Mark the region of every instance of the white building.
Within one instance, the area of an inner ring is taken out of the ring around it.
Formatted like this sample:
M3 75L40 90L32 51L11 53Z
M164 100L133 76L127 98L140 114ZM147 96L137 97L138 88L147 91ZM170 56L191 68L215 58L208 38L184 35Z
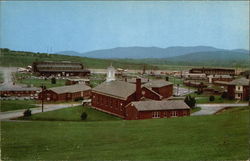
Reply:
M107 68L107 73L106 82L114 81L115 79L115 74L116 70L115 69L112 65Z

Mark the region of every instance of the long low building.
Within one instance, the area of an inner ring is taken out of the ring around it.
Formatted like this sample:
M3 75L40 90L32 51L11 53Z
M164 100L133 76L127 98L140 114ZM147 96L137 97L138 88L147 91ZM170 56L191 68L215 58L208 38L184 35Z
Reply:
M0 87L0 93L1 97L7 97L11 96L20 97L35 97L33 98L37 97L37 94L40 90L40 88L33 87L29 87L13 86L4 86Z
M144 101L132 102L126 106L126 119L129 120L145 119L158 118L181 117L179 116L189 116L190 114L190 107L182 100L173 100L159 101L152 100L148 101Z
M81 63L66 61L57 62L51 61L46 61L42 62L33 62L32 67L32 72L42 76L59 76L57 77L64 76L66 77L71 76L85 76L90 74L90 71L85 68Z
M88 86L84 84L74 84L76 85L63 86L50 88L43 91L39 93L38 97L40 100L51 101L71 101L75 99L82 98L89 98L91 95L91 88Z
M201 73L208 75L231 75L231 76L235 75L235 69L219 68L206 68L202 67L204 68L193 68L189 70L189 73L203 74Z

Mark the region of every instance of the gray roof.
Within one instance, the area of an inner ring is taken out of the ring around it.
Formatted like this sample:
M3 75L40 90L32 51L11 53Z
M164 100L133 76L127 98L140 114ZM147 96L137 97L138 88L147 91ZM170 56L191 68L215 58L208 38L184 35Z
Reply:
M158 101L153 100L149 101L144 101L132 102L131 105L132 105L139 111L147 111L162 110L179 109L190 109L190 107L182 100L166 100Z
M14 86L0 86L0 91L39 91L40 89L41 88L32 87L28 87Z
M232 76L229 75L215 75L215 76L211 76L212 78L232 78ZM209 77L210 77L210 76Z
M114 80L116 81L104 82L96 87L92 89L92 91L109 95L117 97L124 99L125 99L136 91L136 86L137 85L133 84L127 82L121 81Z
M51 71L54 72L89 72L89 70L81 69L72 69L74 68L70 69L58 69L56 68L48 69L40 68L42 69L37 69L42 72L48 72L46 71L51 72Z
M131 78L127 80L127 82L132 83L136 83L136 79L138 78ZM141 79L141 83L144 83L142 84L149 82L149 79L147 78L139 78Z
M240 79L236 79L228 83L230 85L235 85L248 86L249 84L249 79L243 78L238 78Z
M72 85L66 86L55 87L47 89L48 90L50 90L58 94L67 93L74 93L84 91L86 91L92 89L88 86L84 84L76 84Z
M164 80L154 80L150 81L144 85L145 87L152 88L158 88L170 85L172 85L172 83Z

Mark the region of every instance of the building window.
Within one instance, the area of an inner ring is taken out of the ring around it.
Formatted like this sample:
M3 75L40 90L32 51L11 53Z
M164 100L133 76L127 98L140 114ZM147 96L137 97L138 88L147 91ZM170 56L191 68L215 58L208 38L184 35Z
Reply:
M153 112L152 114L152 118L159 118L160 117L159 112Z
M171 114L172 117L176 117L177 115L177 111L172 111Z
M167 117L167 112L164 112L164 117Z

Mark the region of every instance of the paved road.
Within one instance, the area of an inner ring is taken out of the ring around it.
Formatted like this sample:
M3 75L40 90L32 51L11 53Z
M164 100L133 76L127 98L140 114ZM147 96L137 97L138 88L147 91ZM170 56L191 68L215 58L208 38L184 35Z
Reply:
M179 96L184 96L191 93L196 92L192 89L190 89L183 87L178 87L174 86L174 95Z
M248 104L246 103L242 104L198 104L195 106L200 107L201 107L201 110L191 114L192 116L203 115L211 115L222 109L226 107L230 107L243 106L248 106Z
M0 112L0 120L7 120L9 119L18 117L23 116L23 113L25 109L21 109L23 110L8 111L6 112ZM61 109L65 108L70 107L81 105L80 103L76 104L45 104L44 107L44 112L49 111L58 110L56 109ZM32 114L39 113L41 112L41 106L42 105L37 105L40 106L40 107L36 108L32 108L32 110L31 108Z
M0 67L0 70L3 74L4 81L2 85L6 86L10 86L13 85L12 78L12 73L17 71L17 68L15 67Z

